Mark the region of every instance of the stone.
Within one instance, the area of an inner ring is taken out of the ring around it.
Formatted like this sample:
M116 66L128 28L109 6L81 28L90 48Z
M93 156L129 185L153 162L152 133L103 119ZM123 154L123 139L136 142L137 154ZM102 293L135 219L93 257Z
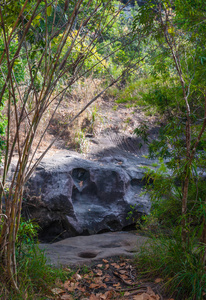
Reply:
M39 244L40 249L44 250L47 258L47 262L53 265L58 266L70 266L87 265L97 261L103 260L112 257L127 257L131 258L135 256L140 250L143 245L150 247L150 243L152 242L148 237L139 235L136 231L125 232L120 231L116 232L110 232L99 234L92 235L88 236L78 236L69 238L50 244Z
M45 158L40 164L28 182L25 189L23 208L23 216L36 221L40 227L39 236L40 240L47 242L53 242L65 238L80 235L88 235L111 231L122 230L135 223L142 214L148 214L150 209L150 200L147 194L141 194L144 189L144 169L141 167L149 163L144 159L133 156L129 158L117 157L105 157L101 160L96 161L82 158L80 155L67 151L59 151L54 156ZM128 215L132 210L132 216Z

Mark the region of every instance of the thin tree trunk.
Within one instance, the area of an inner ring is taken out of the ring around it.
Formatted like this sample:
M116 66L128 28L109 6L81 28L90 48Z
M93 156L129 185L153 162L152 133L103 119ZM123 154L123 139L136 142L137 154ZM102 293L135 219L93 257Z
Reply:
M204 247L203 254L202 262L204 266L206 263L206 218L205 216L206 212L204 212L203 225L203 230L201 238L201 240L200 240ZM206 197L205 199L205 206L206 204Z

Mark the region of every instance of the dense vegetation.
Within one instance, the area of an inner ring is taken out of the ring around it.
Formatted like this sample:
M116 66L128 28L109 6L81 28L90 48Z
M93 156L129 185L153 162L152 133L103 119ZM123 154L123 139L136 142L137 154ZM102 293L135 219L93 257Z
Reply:
M8 291L12 287L13 298L24 290L30 293L36 293L34 273L28 266L28 255L34 255L34 264L40 259L39 267L33 267L38 271L41 267L47 270L48 279L53 277L51 268L46 269L43 257L35 251L33 238L35 228L20 220L24 185L36 166L41 160L46 152L34 163L33 159L60 104L73 92L78 81L89 76L100 79L102 88L87 105L69 120L69 125L92 103L105 91L117 99L117 103L124 102L128 105L139 105L150 114L158 113L160 129L159 139L149 145L149 157L159 157L159 166L147 170L148 189L151 195L152 205L151 215L147 217L143 225L155 232L155 240L150 247L150 251L143 249L137 260L137 265L152 275L161 274L168 289L178 299L203 299L206 293L206 193L204 172L206 165L206 90L205 86L206 76L206 12L204 0L147 1L140 7L135 3L129 12L124 10L124 5L116 1L98 1L81 0L75 1L51 0L25 1L0 1L0 102L1 106L0 141L3 169L0 190L0 214L1 220L0 250L1 271L6 279ZM15 152L17 156L17 165L8 187L9 168ZM134 131L147 142L147 124L143 124ZM37 132L51 106L52 112L40 136ZM23 272L26 279L21 281ZM112 87L117 81L119 86Z

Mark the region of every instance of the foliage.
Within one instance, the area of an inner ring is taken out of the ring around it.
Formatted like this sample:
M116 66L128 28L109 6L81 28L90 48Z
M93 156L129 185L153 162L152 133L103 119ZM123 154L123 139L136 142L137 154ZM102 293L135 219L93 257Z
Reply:
M71 63L77 61L79 58L79 54L82 53L83 69L84 71L93 69L92 70L94 74L98 74L104 72L104 71L108 64L102 55L97 52L97 46L93 46L92 50L91 48L91 53L87 56L89 57L84 58L84 52L86 51L90 44L92 39L88 36L82 42L82 37L79 36L76 40L74 47L72 47L72 51L69 60L67 60L67 65L68 67L73 64ZM72 37L68 37L62 51L60 58L63 58L67 51L69 47L71 47L73 40L73 36L77 35L77 31L74 31ZM52 40L52 49L54 53L55 53L62 38L62 34L60 34ZM69 70L69 67L68 70L71 74L72 76L72 70L73 69Z
M195 299L202 300L206 291L206 276L203 262L202 264L202 259L204 252L204 245L200 245L197 241L196 236L193 235L189 243L186 248L183 247L181 237L180 228L177 229L172 238L171 236L167 237L164 235L158 238L155 236L145 245L142 248L135 260L138 270L141 270L141 274L145 274L147 276L156 276L163 279L164 288L168 293L172 298L172 296L176 299Z
M16 244L17 258L24 255L24 248L26 244L26 249L28 253L28 247L29 247L33 248L37 238L37 235L39 227L38 224L36 224L30 220L26 221L26 220L21 219L17 236ZM33 250L32 248L31 251Z
M103 72L105 76L118 76L128 63L131 65L137 61L141 57L140 50L141 47L139 37L137 32L132 32L132 23L133 17L137 14L138 6L136 7L130 7L130 12L126 11L122 9L116 22L111 24L113 25L108 28L108 30L102 33L102 37L100 41L97 45L97 50L102 56L105 52L115 53L107 57L107 72ZM128 73L122 81L128 80L130 75ZM115 0L113 5L118 6L119 2ZM108 17L111 18L111 16Z
M201 62L199 54L204 55L205 49L197 41L198 53L197 57L194 47L192 35L187 32L191 27L186 25L187 21L183 24L181 22L184 14L180 6L180 2L175 2L176 6L174 8L169 1L160 1L158 5L148 0L148 6L141 6L139 15L135 18L134 27L142 30L149 35L155 43L159 43L159 47L162 51L161 58L163 58L163 63L160 71L160 60L151 58L152 72L155 81L143 95L143 100L147 103L156 107L159 113L163 114L166 119L159 135L159 140L154 141L150 146L150 156L156 157L171 158L167 165L171 172L172 178L180 182L180 189L178 193L182 198L182 211L186 214L188 209L187 204L188 198L189 186L193 180L193 176L197 176L197 167L201 166L203 160L204 154L201 150L205 149L205 131L206 121L204 121L206 105L204 87L204 81L201 76L205 73L205 66ZM187 4L190 9L194 9L194 13L198 13L201 5L192 4L189 0ZM195 26L200 26L201 30L203 26L191 19L195 22ZM201 39L204 39L202 31L201 33ZM158 14L159 19L155 18ZM137 131L139 135L141 130ZM186 16L192 18L191 16Z
M21 57L17 59L16 58L14 65L13 70L15 78L18 84L19 83L23 81L21 80L24 80L25 73L24 71L25 61L21 59ZM8 73L8 68L6 59L4 59L1 64L0 83L0 90L2 90L3 86L5 83L5 78L7 77ZM12 40L9 46L10 58L12 60L17 49L18 45L18 41L16 40L13 41ZM0 39L0 56L1 58L4 51L4 43L3 39ZM3 103L8 97L8 89L3 96L3 102L2 100L1 105L3 105Z
M203 299L205 283L206 235L206 225L205 212L206 194L204 178L201 174L205 167L206 107L205 78L205 64L204 60L205 52L203 45L205 41L205 24L203 20L205 13L202 9L203 1L147 1L147 5L142 6L134 21L134 30L141 30L150 37L154 44L158 45L157 56L152 56L148 63L152 66L148 76L154 77L154 81L142 95L144 102L155 107L162 117L162 122L159 137L149 145L149 157L160 157L160 167L154 170L148 170L148 186L152 201L151 215L147 219L146 226L156 232L164 228L164 234L161 239L151 243L149 253L146 247L139 257L139 263L142 268L149 268L149 272L162 275L166 281L166 285L177 299ZM135 133L145 136L145 130L138 128Z
M4 167L0 190L0 215L2 219L0 242L0 259L9 285L18 292L22 283L25 288L31 283L35 283L40 274L41 265L45 265L44 258L34 246L36 229L34 225L20 221L24 185L53 142L43 154L34 162L34 158L48 128L59 106L66 97L66 93L71 93L75 83L90 74L103 77L107 86L104 91L121 80L119 86L112 90L111 95L117 98L117 103L128 102L134 105L143 105L149 114L152 110L159 113L161 127L159 138L149 145L149 157L160 157L160 168L148 172L148 182L152 183L150 193L153 202L151 220L165 227L180 226L181 238L176 233L171 241L162 240L164 252L167 253L164 262L168 267L167 276L172 278L172 287L181 287L178 295L192 297L197 293L200 300L204 291L196 281L205 282L201 265L205 265L206 255L206 238L205 191L204 184L199 176L201 168L205 167L206 131L206 51L204 45L206 41L204 0L187 1L179 0L170 1L166 0L156 1L149 0L139 8L135 5L129 16L116 1L91 0L65 1L21 0L19 1L5 1L0 4L0 106L5 109L5 116L1 116L0 135L6 135L4 150L2 138L0 146L4 151ZM45 114L53 104L52 118L44 126L45 130L39 139L35 140L40 125ZM5 192L9 175L9 170L15 152L18 159L7 193ZM98 92L70 121L68 126L92 103L104 92ZM143 124L134 131L147 143L147 125ZM181 270L176 277L177 265L172 266L171 254L176 256ZM80 131L77 140L80 145L84 140L84 131ZM95 120L96 111L92 113L91 131ZM19 281L23 273L29 274L26 280ZM192 279L191 273L196 265L198 271ZM33 263L28 263L28 255L34 258ZM134 74L128 76L129 65ZM162 271L162 265L160 260L160 266L156 268ZM136 66L141 66L141 70L136 70ZM32 268L36 268L36 273L32 273ZM193 279L194 289L190 288ZM165 164L162 159L169 159ZM193 241L196 248L192 246Z
M5 146L5 133L6 129L7 121L5 117L1 112L4 106L5 101L8 99L8 90L4 92L0 106L0 150L1 154ZM13 73L15 77L16 82L19 83L23 80L25 75L24 68L25 62L20 58L16 60L13 69ZM0 91L2 90L3 86L5 83L5 78L7 77L8 73L8 68L6 59L4 59L1 64L0 81ZM11 55L10 59L13 59L18 46L18 44L17 39L13 41L12 40L9 46L10 55ZM2 56L4 49L4 43L2 39L0 37L0 57Z
M37 233L38 225L29 220L29 221L21 220L19 229L17 237L16 247L17 255L18 274L19 286L19 292L18 296L13 290L6 289L3 283L4 281L2 277L3 271L0 276L2 282L0 285L1 296L6 300L9 299L16 300L25 299L45 299L45 295L53 297L52 291L51 290L53 285L54 287L58 277L59 280L65 280L72 275L69 271L64 271L61 267L57 268L48 264L46 261L46 257L44 252L38 247L37 238Z
M44 152L36 160L36 155L47 131L60 105L73 90L74 84L92 72L95 77L106 70L109 75L105 81L107 85L101 91L97 90L94 96L75 115L70 118L68 123L64 130L83 112L109 88L125 76L129 70L129 59L124 60L124 51L114 44L121 38L121 31L115 36L122 20L119 16L123 10L123 6L117 5L117 1L92 1L88 0L68 1L58 0L60 1L26 0L17 2L12 8L12 1L5 1L0 4L0 17L1 21L0 38L0 103L4 108L6 124L5 133L6 133L4 155L3 174L1 178L0 195L0 215L3 219L0 237L0 261L3 267L8 286L19 293L19 266L16 261L16 255L23 255L23 250L27 247L18 236L18 230L21 230L20 221L24 189L25 184L36 167L53 144L57 138L53 140ZM110 55L115 55L119 52L122 56L121 68L111 76L108 65ZM32 240L32 235L36 231L29 228L24 223L24 228L28 241ZM128 43L132 42L134 34L131 25L126 34ZM44 123L44 116L52 108L52 112L48 121ZM91 119L91 130L93 130L96 113L94 110ZM9 174L15 153L16 157L15 168ZM82 131L78 138L80 144L85 137ZM37 132L43 122L43 130L39 136ZM121 47L125 44L122 39ZM105 45L102 40L108 41ZM108 47L113 44L114 48Z
M142 229L151 229L151 228L157 232L163 230L169 232L179 225L181 218L181 200L182 196L181 179L173 173L171 171L167 166L163 159L159 159L159 163L152 168L150 167L145 168L146 171L145 176L147 191L150 195L151 203L151 211L150 215L144 217L144 223L141 225ZM196 226L200 228L203 224L205 206L204 201L206 195L205 180L201 176L201 171L199 171L199 176L195 174L190 180L188 196L188 216L187 227L191 230Z

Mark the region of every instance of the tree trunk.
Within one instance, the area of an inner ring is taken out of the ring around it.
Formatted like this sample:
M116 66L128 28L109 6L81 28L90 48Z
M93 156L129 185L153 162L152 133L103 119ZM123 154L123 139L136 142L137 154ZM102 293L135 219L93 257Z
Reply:
M203 245L204 246L203 257L202 262L203 260L203 265L205 265L206 261L206 218L204 215L203 222L203 230L201 238L201 242ZM206 203L206 197L205 199L205 205Z

